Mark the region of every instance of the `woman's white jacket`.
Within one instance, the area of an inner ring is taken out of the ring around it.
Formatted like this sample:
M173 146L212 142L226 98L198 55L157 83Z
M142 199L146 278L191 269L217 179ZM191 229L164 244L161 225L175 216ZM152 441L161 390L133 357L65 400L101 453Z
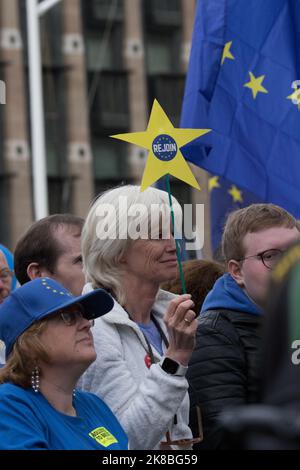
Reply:
M161 441L165 441L165 434L169 430L172 439L191 438L192 434L188 426L189 412L188 384L185 377L167 374L157 362L148 369L144 359L148 352L148 348L143 334L136 323L130 320L127 313L116 301L113 310L104 316L97 319L92 330L97 354L97 359L88 369L79 382L79 387L95 394L102 398L117 416L128 436L130 449L158 449ZM168 338L168 334L163 318L169 303L175 296L170 293L160 290L153 308L153 314ZM161 356L153 346L155 361L160 362ZM89 284L85 286L84 293L92 289Z

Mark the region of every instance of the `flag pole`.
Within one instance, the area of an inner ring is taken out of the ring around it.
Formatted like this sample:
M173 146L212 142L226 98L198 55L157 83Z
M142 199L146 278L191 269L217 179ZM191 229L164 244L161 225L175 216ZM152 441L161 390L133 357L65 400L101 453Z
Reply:
M29 76L29 94L30 116L31 151L32 159L33 185L34 219L38 220L48 215L48 200L46 150L45 136L44 113L42 78L42 71L40 41L40 34L39 17L45 13L61 0L48 0L38 3L38 0L26 0L27 18L28 54Z
M182 291L183 294L187 294L186 289L184 277L182 267L180 249L179 243L177 238L176 237L175 219L172 201L172 199L170 181L170 176L168 173L166 176L166 185L168 193L171 216L172 224L174 231L174 236L176 247L176 254L178 263L180 279L181 283Z
M28 47L29 77L30 124L31 130L31 144L33 183L34 215L35 221L48 215L47 173L46 166L45 134L42 84L39 21L37 8L38 6L37 0L26 0L27 4L27 25Z
M37 7L37 11L39 16L41 16L54 6L62 0L44 0L44 1L39 3Z

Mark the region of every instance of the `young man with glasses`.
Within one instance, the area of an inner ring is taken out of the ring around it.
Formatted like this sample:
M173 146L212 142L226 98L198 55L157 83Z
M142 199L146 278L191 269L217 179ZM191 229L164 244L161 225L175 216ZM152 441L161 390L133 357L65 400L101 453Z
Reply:
M193 428L195 404L200 406L203 422L204 442L198 446L202 448L217 449L223 446L222 430L218 422L218 417L221 412L232 406L255 402L257 400L258 378L260 373L259 360L261 337L262 309L271 272L277 261L292 242L300 239L300 235L297 223L293 216L283 209L272 204L255 204L233 212L229 217L225 226L222 241L222 250L228 272L217 281L205 300L201 310L195 349L190 362L188 372L191 400L191 424Z

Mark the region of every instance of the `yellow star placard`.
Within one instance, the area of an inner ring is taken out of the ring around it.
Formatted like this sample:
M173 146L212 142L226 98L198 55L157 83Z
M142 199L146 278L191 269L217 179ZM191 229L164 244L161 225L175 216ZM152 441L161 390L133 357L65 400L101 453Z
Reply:
M159 179L167 174L172 175L197 189L200 189L197 181L181 152L180 148L189 142L209 132L212 129L183 129L175 128L156 99L155 98L146 131L133 133L120 134L111 136L111 137L137 145L149 150L148 157L141 184L141 191L143 191Z

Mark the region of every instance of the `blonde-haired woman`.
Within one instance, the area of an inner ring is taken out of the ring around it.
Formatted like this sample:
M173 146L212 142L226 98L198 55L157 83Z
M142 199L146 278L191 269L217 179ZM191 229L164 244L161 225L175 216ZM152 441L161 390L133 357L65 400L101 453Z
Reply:
M76 382L85 369L95 360L96 354L90 329L95 318L108 312L113 304L111 297L101 289L84 296L75 297L54 280L47 278L41 278L27 283L12 293L0 307L0 338L5 342L7 362L0 372L0 450L114 450L127 449L127 437L116 418L106 404L94 395L74 390Z
M104 318L97 320L93 333L98 358L82 377L81 387L102 397L116 414L128 435L130 449L146 449L192 447L192 435L188 425L189 408L188 385L185 376L189 360L193 350L197 325L190 295L175 296L159 289L160 283L177 276L177 263L175 242L172 234L168 194L155 188L148 188L142 193L139 186L123 186L106 192L94 202L87 217L82 234L82 248L84 269L89 282L84 291L102 287L108 290L115 299L114 309ZM173 202L177 228L181 222L181 208L173 197Z

